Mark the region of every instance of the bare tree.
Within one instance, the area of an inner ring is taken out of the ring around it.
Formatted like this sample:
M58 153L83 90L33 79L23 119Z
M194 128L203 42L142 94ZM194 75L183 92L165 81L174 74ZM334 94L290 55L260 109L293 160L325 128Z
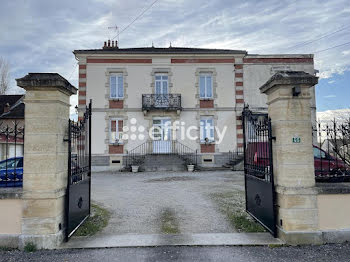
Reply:
M1 57L0 58L0 95L4 95L9 88L9 65L7 61Z

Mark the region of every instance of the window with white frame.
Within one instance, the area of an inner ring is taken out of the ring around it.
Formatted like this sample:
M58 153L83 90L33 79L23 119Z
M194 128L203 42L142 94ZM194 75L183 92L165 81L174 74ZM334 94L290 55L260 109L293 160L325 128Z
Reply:
M213 85L212 74L200 74L199 79L200 98L205 99L209 99L213 98Z
M124 96L124 92L123 75L121 74L113 74L111 75L110 76L110 98L117 99L122 99Z
M113 144L121 144L123 141L123 120L121 119L111 119L110 122L110 143Z
M203 142L214 142L214 122L213 117L201 117L200 120L200 141Z
M161 95L165 95L168 94L168 75L163 73L157 73L155 76L155 94Z

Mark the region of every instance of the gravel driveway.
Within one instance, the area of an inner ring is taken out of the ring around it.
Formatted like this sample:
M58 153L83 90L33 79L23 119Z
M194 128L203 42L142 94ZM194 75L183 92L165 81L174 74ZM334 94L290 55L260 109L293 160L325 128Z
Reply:
M168 223L173 223L179 233L229 233L236 232L235 228L228 222L224 214L218 210L218 208L210 195L229 191L233 189L244 194L244 178L242 172L224 171L217 171L215 172L152 172L130 173L116 173L112 174L100 173L94 173L92 179L92 200L97 203L108 209L112 214L109 224L100 234L124 234L128 233L147 234L157 234L162 233L164 218L169 219Z

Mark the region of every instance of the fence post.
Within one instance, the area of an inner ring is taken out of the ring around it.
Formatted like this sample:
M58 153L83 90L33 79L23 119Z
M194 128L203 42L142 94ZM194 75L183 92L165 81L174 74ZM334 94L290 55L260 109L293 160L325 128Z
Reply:
M63 142L67 135L70 103L69 99L72 94L76 94L77 89L73 86L64 78L56 73L30 73L24 77L16 80L18 85L26 90L25 101L25 126L26 130L24 144L23 206L22 225L22 233L19 243L21 249L29 242L33 243L39 248L55 248L60 245L64 238L65 222L65 198L67 182L68 156L68 149L67 142Z
M272 129L272 135L276 138L273 142L273 158L274 178L277 201L277 220L278 236L290 244L305 244L310 243L314 244L322 242L322 236L318 228L317 193L315 187L315 183L312 130L311 110L310 105L311 93L311 89L318 81L317 77L303 72L285 71L277 73L260 88L261 92L267 95L268 112L271 119Z

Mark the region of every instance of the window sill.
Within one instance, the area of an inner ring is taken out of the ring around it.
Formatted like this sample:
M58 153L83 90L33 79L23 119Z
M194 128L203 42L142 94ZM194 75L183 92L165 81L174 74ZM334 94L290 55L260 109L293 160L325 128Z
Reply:
M202 101L209 101L214 100L214 98L198 98Z
M125 99L123 98L109 98L109 101L122 101Z

